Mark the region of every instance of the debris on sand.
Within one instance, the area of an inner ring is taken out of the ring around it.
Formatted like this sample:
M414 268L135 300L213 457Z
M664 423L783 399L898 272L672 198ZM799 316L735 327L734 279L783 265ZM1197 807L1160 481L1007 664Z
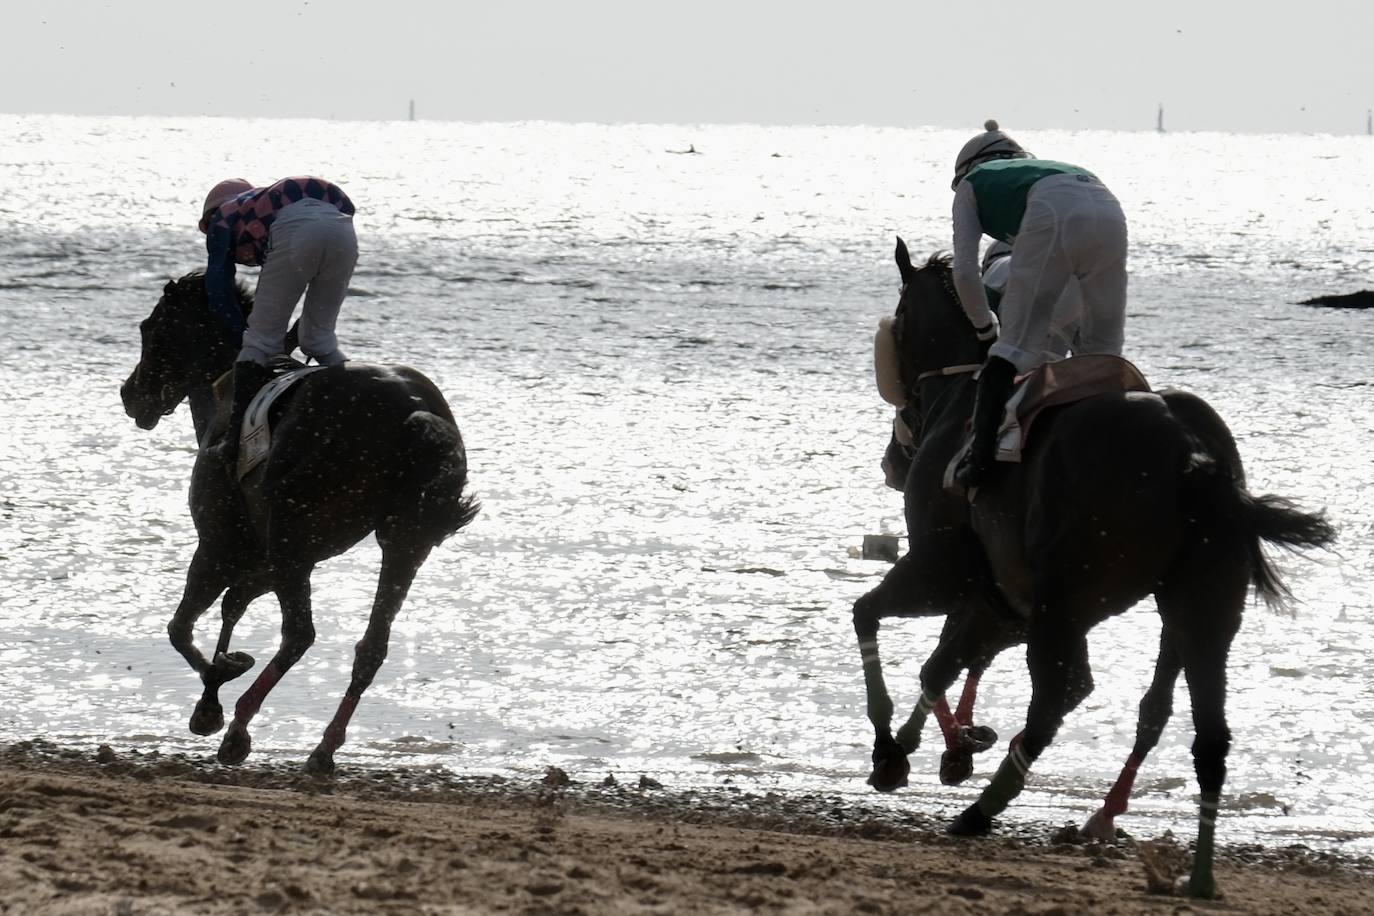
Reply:
M1148 892L1159 894L1173 894L1179 878L1188 873L1191 866L1191 855L1173 836L1172 832L1166 831L1162 837L1156 840L1140 841L1137 845L1137 853L1145 870Z
M900 545L898 536L885 534L879 535L865 534L862 540L861 557L865 560L877 560L895 563L900 556Z

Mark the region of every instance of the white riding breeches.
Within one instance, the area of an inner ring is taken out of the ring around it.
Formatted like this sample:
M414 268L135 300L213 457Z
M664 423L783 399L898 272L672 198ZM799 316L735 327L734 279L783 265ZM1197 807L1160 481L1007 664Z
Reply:
M302 352L325 366L343 362L345 357L338 347L334 327L359 254L352 218L325 201L305 198L282 209L270 227L267 252L257 284L253 309L249 315L239 359L265 363L284 352L284 341L295 306L304 293L305 299L299 327L299 344Z
M1127 225L1119 202L1101 182L1087 175L1069 174L1046 177L1033 185L1027 199L1026 210L1014 242L1005 291L999 309L1001 331L989 353L1012 362L1021 373L1045 362L1050 330L1060 325L1066 316L1057 313L1070 286L1074 286L1081 301L1073 350L1075 354L1120 354L1123 345L1127 278L1126 267Z
M1049 362L1065 358L1071 351L1078 352L1078 333L1082 308L1082 297L1076 278L1070 278L1055 307L1042 348L1042 354L1038 362ZM996 292L1000 296L1004 294L1010 271L1010 258L1011 246L998 241L989 250L982 277L985 287ZM988 261L994 252L1006 252L996 257Z

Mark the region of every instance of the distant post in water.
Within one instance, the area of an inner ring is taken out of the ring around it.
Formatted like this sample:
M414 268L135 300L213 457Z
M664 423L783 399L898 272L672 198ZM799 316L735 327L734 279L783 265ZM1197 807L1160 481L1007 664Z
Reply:
M413 98L409 102L409 121L415 121L415 104Z
M1164 133L1164 126L1163 107L1162 103L1159 103L1157 113L1157 121L1156 128L1157 132Z

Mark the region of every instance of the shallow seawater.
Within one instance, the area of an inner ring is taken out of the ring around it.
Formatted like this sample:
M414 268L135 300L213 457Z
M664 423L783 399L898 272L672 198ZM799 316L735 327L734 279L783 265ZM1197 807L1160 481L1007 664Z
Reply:
M362 257L338 332L351 357L418 366L446 391L466 438L482 515L432 555L394 627L388 662L361 704L339 763L438 766L459 773L537 775L553 764L587 780L648 774L668 784L844 794L873 804L954 814L970 802L1022 721L1029 688L1020 651L1005 652L983 680L979 717L1003 734L966 788L939 787L933 726L904 794L871 799L865 786L870 737L849 608L888 568L854 556L865 533L903 533L900 501L878 471L890 415L871 384L871 328L896 304L895 235L919 255L948 246L946 162L964 135L938 130L294 122L5 116L0 144L0 384L0 738L212 754L218 743L185 730L199 684L165 640L195 539L185 504L194 443L185 407L146 433L124 416L117 388L138 357L137 327L167 279L197 267L204 251L193 221L205 188L232 172L257 180L311 171L338 180L356 200ZM1153 382L1199 392L1231 423L1253 488L1325 510L1341 532L1335 550L1279 560L1296 599L1291 616L1252 607L1230 657L1228 713L1233 734L1221 839L1374 850L1371 598L1374 559L1374 466L1368 455L1374 312L1306 308L1298 299L1367 286L1374 240L1374 149L1313 137L1027 132L1030 149L1093 167L1123 199L1132 228L1129 354ZM1148 602L1092 633L1097 689L1068 719L1009 820L1077 821L1095 806L1129 752L1138 700L1149 681L1160 627ZM317 641L252 724L257 756L287 762L308 754L343 690L374 590L379 551L371 541L321 566L314 577ZM1186 689L1179 683L1172 725L1142 771L1127 829L1192 835L1195 798ZM899 706L916 700L916 674L939 628L929 620L891 623L882 631L886 666ZM236 647L267 662L280 625L273 601L260 598L237 628ZM219 627L213 610L198 630L207 647ZM669 155L692 141L703 156Z

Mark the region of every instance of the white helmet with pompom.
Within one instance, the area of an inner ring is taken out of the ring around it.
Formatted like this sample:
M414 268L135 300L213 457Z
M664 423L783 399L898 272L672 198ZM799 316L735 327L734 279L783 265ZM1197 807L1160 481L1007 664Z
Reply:
M984 124L984 132L977 135L968 141L960 151L956 159L954 178L950 186L955 189L959 182L977 165L994 159L1013 158L1026 158L1031 155L1008 135L1000 130L997 120L989 119Z

